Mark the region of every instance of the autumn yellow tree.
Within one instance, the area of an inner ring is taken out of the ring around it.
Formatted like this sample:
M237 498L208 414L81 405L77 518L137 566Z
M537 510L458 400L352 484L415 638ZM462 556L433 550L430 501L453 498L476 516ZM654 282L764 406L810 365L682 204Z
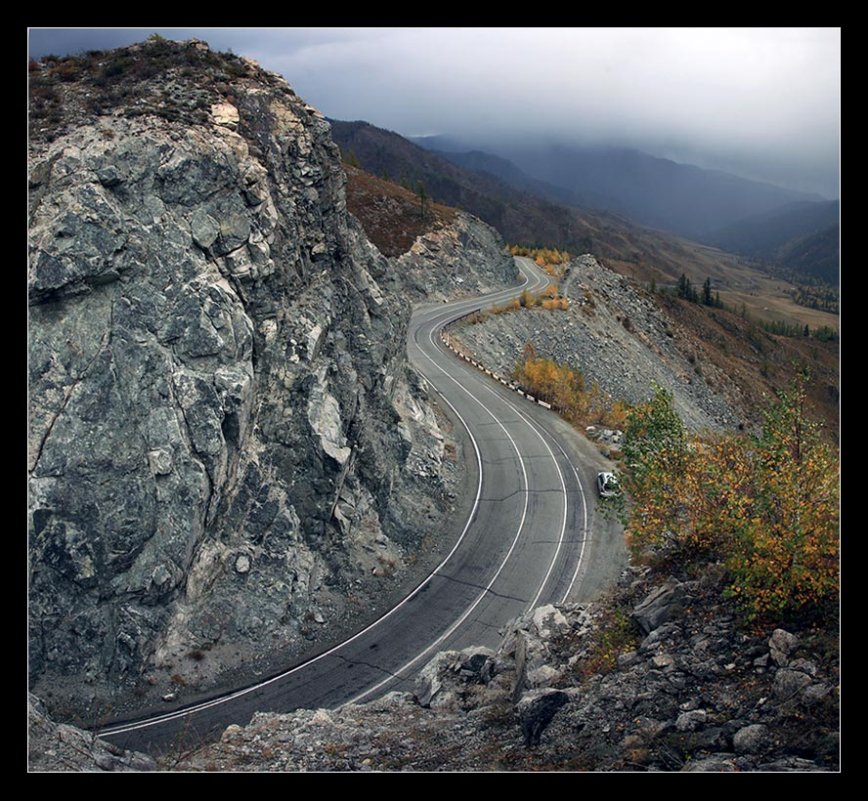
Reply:
M740 527L736 529L728 564L735 578L730 592L751 617L768 617L794 614L804 610L829 610L837 605L839 589L839 469L833 449L821 439L817 425L810 420L806 412L805 380L799 380L787 391L779 392L778 401L767 410L762 436L755 443L751 455L756 475Z
M621 427L626 417L627 404L613 400L609 395L601 391L596 382L588 391L581 371L537 355L529 343L525 348L524 358L513 371L515 379L534 395L552 404L565 419L576 426L583 426L592 420L613 427Z
M726 567L730 580L726 591L748 620L782 620L834 609L838 599L839 514L838 467L835 455L806 414L804 381L798 381L769 407L761 437L723 435L691 441L674 411L671 395L658 388L650 401L634 408L628 415L621 484L630 499L623 516L635 553L661 549L682 563L718 561Z

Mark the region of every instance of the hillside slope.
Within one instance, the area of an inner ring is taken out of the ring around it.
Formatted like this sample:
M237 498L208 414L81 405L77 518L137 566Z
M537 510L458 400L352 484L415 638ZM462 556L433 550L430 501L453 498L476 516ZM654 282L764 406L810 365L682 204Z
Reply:
M794 203L773 210L764 214L737 221L710 235L709 240L721 248L757 259L776 267L790 270L808 278L815 278L834 285L839 284L840 236L840 202L834 201L823 203Z
M825 423L829 438L838 441L838 343L820 341L815 338L775 336L731 310L703 306L663 293L652 294L587 255L571 260L558 292L571 302L568 310L522 309L512 313L484 315L459 324L454 331L470 354L501 374L509 374L523 358L525 348L529 343L539 355L580 370L588 387L595 383L615 399L635 403L649 399L654 383L672 392L679 415L693 429L756 428L762 423L762 410L768 397L788 386L798 371L807 367L812 375L808 391L814 414Z
M345 158L356 158L367 172L393 180L412 188L422 184L430 197L439 202L464 209L493 226L508 240L524 242L570 242L575 249L591 247L592 229L568 210L512 188L494 176L467 171L436 154L425 150L398 135L363 122L348 122L332 120L333 135Z
M695 580L631 569L611 596L592 605L539 608L508 625L499 649L475 648L439 653L422 672L414 693L394 693L371 703L334 710L301 710L288 715L257 714L247 727L227 727L220 741L167 766L186 771L565 771L800 772L837 771L839 763L839 665L836 643L818 632L777 629L745 633L735 625L730 609L719 601L718 575L713 572Z

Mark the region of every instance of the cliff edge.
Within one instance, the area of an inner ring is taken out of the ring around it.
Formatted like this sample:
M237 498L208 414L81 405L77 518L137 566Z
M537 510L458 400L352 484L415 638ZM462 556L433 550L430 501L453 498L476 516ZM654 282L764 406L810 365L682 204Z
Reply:
M128 48L31 63L29 334L30 671L32 686L56 715L89 721L188 698L251 672L269 670L273 653L285 661L322 646L379 614L441 552L440 531L451 511L459 468L446 423L405 361L405 333L411 307L398 273L345 210L345 175L326 120L297 96L283 79L240 57L214 53L201 41L174 43L156 38Z

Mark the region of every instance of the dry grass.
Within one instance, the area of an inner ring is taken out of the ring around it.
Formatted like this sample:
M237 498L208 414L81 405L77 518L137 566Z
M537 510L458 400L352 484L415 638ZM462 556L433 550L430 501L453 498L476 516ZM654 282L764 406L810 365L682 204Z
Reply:
M762 409L777 391L788 387L798 372L807 368L811 377L808 386L808 401L815 411L815 416L824 423L830 440L838 441L839 354L837 342L823 342L812 338L779 336L767 333L758 325L729 310L711 308L659 294L657 300L671 321L676 342L684 343L684 353L713 383L715 374L720 378L714 387L747 411Z
M347 175L347 205L350 212L359 219L368 237L385 256L398 256L408 251L418 236L441 228L451 223L455 217L455 209L432 202L429 198L425 197L423 218L420 195L392 181L376 177L357 167L344 163L344 168Z

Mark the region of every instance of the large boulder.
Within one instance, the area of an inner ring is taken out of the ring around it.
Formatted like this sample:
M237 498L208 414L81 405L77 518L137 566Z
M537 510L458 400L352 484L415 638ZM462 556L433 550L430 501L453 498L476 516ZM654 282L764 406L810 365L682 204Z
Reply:
M516 713L519 719L525 744L529 746L535 746L539 744L543 732L550 723L556 713L569 699L567 693L556 689L544 688L529 691L523 695L516 706Z
M772 661L779 666L786 666L790 655L798 643L798 638L794 635L782 629L776 629L769 639L768 644Z
M733 746L736 752L740 754L755 754L761 752L768 746L769 736L768 727L763 724L752 724L741 728L733 735Z
M157 770L157 765L152 757L142 753L125 750L76 727L65 724L58 724L51 719L40 699L28 694L28 767L31 771L46 772L68 771L87 772L145 772Z
M666 622L681 614L684 608L684 602L688 595L685 585L673 578L669 578L666 582L655 589L633 609L632 618L647 635Z
M417 701L422 707L439 708L456 708L462 706L467 688L474 685L486 685L491 681L497 671L497 664L494 651L484 646L472 646L461 651L447 651L438 653L420 672L416 680L414 694Z

